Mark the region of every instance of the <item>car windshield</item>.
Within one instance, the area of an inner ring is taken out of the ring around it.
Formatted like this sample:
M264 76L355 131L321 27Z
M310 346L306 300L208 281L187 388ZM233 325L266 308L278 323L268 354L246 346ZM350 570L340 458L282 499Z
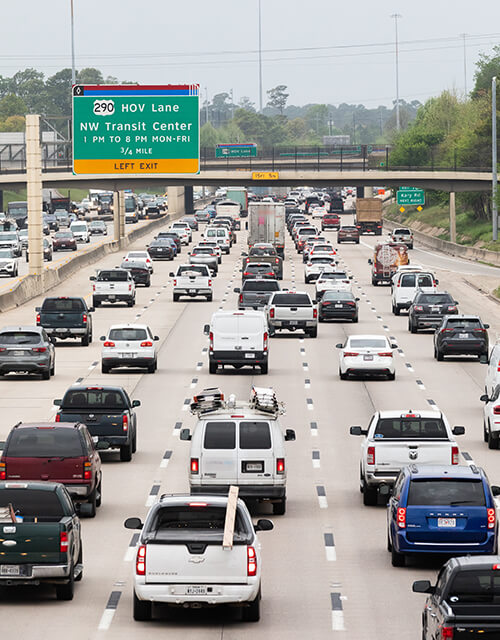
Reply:
M273 297L272 304L276 306L289 307L296 307L311 306L311 300L308 294L290 293L281 293L277 294Z
M74 231L80 232L85 231L87 231L87 225L85 224L74 224L74 222L71 226L71 230Z
M255 292L264 291L279 291L279 285L276 280L266 280L262 281L256 280L249 280L244 283L243 290L246 292L251 291Z
M415 300L416 303L421 304L439 305L446 304L453 304L453 300L452 300L450 295L446 294L423 294L418 296Z
M128 272L125 270L114 270L110 271L100 271L97 277L97 280L103 282L126 281L128 280Z
M109 335L109 340L116 341L142 341L147 339L148 335L146 330L141 328L116 328L110 330Z
M349 347L354 348L378 348L387 349L388 347L387 341L383 338L351 338L349 341Z
M447 599L452 603L452 608L458 604L477 603L485 603L498 606L500 602L500 571L490 568L478 569L468 569L460 572L455 575L450 585Z
M22 517L25 521L36 518L40 521L58 520L64 516L63 507L57 495L54 491L43 491L26 488L17 489L9 488L0 490L0 507L6 507L11 505L16 515Z
M78 298L48 298L44 300L42 307L42 313L47 312L83 312L85 309L83 301Z
M5 345L32 345L39 344L41 340L41 336L38 332L18 331L10 331L6 332L0 332L0 344Z
M68 390L65 395L61 406L65 409L81 409L86 410L91 409L96 410L100 409L104 410L117 409L121 410L126 408L126 402L121 392L113 389L109 390L98 388L92 389L82 389Z
M5 259L7 258L8 259L13 257L13 252L9 249L0 249L0 258Z
M408 498L407 506L456 506L460 505L479 506L485 506L485 494L482 481L478 480L445 478L434 478L430 479L424 478L422 479L414 479L411 481Z
M6 452L3 454L9 457L33 457L37 458L54 457L79 457L83 455L83 449L82 444L78 430L68 428L32 427L34 428L26 427L13 430L6 446Z
M379 420L375 429L374 437L380 439L409 439L413 438L418 439L448 439L445 425L441 418L404 418L398 417L396 418L384 418Z

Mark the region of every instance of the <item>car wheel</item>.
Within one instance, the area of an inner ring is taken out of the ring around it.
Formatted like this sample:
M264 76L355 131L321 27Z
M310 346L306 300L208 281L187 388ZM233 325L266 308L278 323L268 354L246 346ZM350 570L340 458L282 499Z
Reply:
M436 349L436 357L437 361L442 361L444 360L444 356L442 352L437 347Z
M318 318L318 322L322 323L323 321L324 323L324 319L322 315L319 315Z
M93 308L96 308L100 306L101 302L97 300L93 299L93 304L91 305L95 307Z
M212 293L208 295L207 296L207 300L208 302L212 302L213 300L213 293Z
M54 376L55 374L55 358L51 368L50 369L50 376Z
M387 551L390 552L392 551L392 545L390 539L389 534L387 534Z
M129 307L133 307L135 304L135 299L133 299L128 301L127 302L127 306Z
M124 462L128 462L131 461L132 457L132 444L130 441L130 443L126 445L120 446L120 461Z
M491 432L491 430L489 426L488 427L488 448L494 450L500 449L499 448L500 442L498 434L494 436Z
M109 373L110 369L110 367L111 366L102 364L101 367L101 371L104 375L105 374Z
M101 477L98 486L96 490L96 507L100 507L102 503L102 475Z
M209 373L212 374L216 374L218 366L217 363L213 362L209 362Z
M396 376L395 372L391 373L390 372L387 376L387 379L392 381L395 380Z
M399 316L401 311L399 307L396 305L397 306L393 306L393 311L394 315Z
M278 502L273 503L273 515L284 515L286 511L286 498L284 498Z
M417 329L416 326L414 326L413 322L409 322L409 329L412 334L416 334L417 333Z
M136 453L137 449L137 432L135 431L133 436L132 447L132 453Z
M346 374L348 373L342 373L341 369L339 367L339 376L341 380L347 380L348 375Z
M246 622L258 622L260 619L260 608L261 592L259 587L259 591L255 599L249 602L242 610L242 620Z
M488 443L489 439L489 432L485 421L483 421L483 434L484 442Z
M268 372L268 364L267 362L262 364L261 363L260 368L261 374L267 374Z
M67 583L63 584L56 584L56 594L57 600L68 601L73 600L74 594L74 570L73 563L71 563L70 568L69 575L69 579Z
M82 580L83 576L83 553L82 542L80 538L80 550L77 561L77 565L81 565L81 569L77 577L75 577L75 582L79 582Z
M352 320L353 323L358 323L358 315L356 315Z
M173 302L178 302L179 300L179 294L174 293L173 296Z
M45 380L49 380L50 378L51 373L50 372L50 368L45 369L47 370L42 371L42 379Z
M405 566L405 558L404 554L399 553L395 551L394 547L392 547L391 552L391 562L392 566L397 567L401 567Z
M90 340L90 338L89 333L81 338L81 345L84 346L89 346Z
M148 365L147 370L148 373L154 373L156 369L156 363L152 363L154 364Z
M149 280L145 283L145 287L148 288L151 286L151 281Z
M138 599L136 594L134 590L133 599L133 616L134 620L139 621L146 621L151 620L152 616L152 601L142 601Z
M314 338L318 337L317 336L317 326L316 328L309 330L308 333L309 337Z
M87 517L92 518L96 517L97 499L97 486L92 493L89 496L87 501L90 506L91 504L91 510Z

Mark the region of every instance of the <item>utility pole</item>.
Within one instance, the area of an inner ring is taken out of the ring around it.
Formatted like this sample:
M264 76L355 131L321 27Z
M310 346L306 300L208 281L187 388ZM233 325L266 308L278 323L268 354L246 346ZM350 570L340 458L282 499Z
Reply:
M400 129L400 116L399 93L399 52L398 29L398 19L402 18L401 14L395 13L391 15L395 22L395 60L396 82L396 128L398 132Z
M205 111L206 123L209 123L209 119L208 100L208 90L206 86L205 88Z
M498 179L497 172L497 116L496 93L496 87L497 79L496 76L492 78L492 241L498 241L498 217L497 194Z
M258 53L259 75L259 110L261 113L263 108L262 89L262 40L261 17L261 0L258 0Z
M74 86L76 83L75 58L74 39L74 13L73 0L71 0L71 44L72 66L72 85Z
M467 66L466 45L466 40L467 34L463 33L459 35L463 38L463 60L464 82L464 87L465 97L467 97Z

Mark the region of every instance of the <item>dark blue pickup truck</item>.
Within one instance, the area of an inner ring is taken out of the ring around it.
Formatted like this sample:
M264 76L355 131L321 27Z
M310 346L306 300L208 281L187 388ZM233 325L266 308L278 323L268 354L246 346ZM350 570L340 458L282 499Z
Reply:
M53 404L60 407L56 417L56 422L80 422L85 424L95 442L99 442L99 450L112 449L119 449L121 461L130 461L137 448L137 417L134 409L141 405L139 400L130 400L128 394L122 387L114 386L92 386L88 387L75 385L69 388L62 399L55 399Z
M83 297L48 297L44 299L41 307L36 307L36 324L44 328L47 334L51 337L53 342L57 339L77 338L81 340L82 346L88 346L92 341L92 319L91 314L95 309L92 307L88 307Z

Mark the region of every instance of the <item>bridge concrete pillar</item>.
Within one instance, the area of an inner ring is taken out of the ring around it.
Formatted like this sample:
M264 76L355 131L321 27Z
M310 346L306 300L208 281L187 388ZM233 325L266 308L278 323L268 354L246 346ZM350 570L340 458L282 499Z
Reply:
M175 215L179 217L185 213L185 202L184 197L185 187L168 187L167 190L168 212L171 218Z
M26 118L26 171L27 175L28 231L29 275L43 275L43 222L42 167L40 137L40 115L28 114Z
M193 188L194 186L184 186L184 204L185 214L193 214L194 212Z
M456 243L456 211L455 192L450 192L449 202L450 224L450 241Z
M120 227L119 204L119 192L114 190L113 199L113 238L115 242L119 241L121 236L120 231Z
M3 198L3 190L0 189L0 211L2 212L4 211Z

